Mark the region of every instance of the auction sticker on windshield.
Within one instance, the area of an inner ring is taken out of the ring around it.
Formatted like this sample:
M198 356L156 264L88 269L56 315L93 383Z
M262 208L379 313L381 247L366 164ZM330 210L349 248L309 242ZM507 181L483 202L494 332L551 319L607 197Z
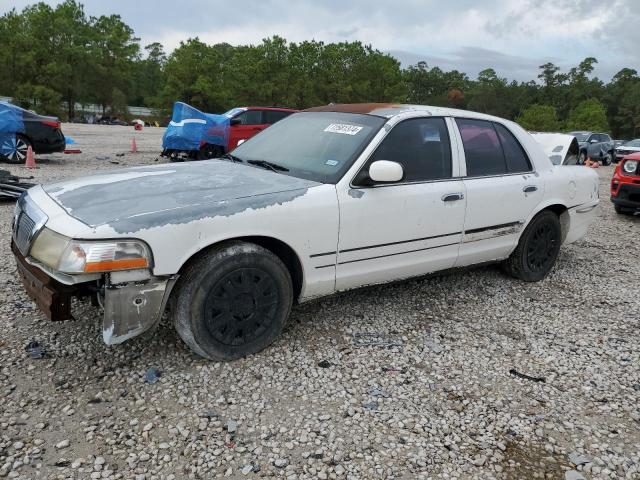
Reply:
M363 127L359 126L352 125L346 124L330 124L323 130L326 132L336 133L350 135L355 135L361 131Z

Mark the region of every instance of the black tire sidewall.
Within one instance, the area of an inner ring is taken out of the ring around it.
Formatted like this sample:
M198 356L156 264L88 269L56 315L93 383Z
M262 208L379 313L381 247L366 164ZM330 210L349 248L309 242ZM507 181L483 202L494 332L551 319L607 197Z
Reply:
M548 211L544 211L537 215L530 223L525 230L520 240L522 243L522 248L518 249L520 268L524 280L529 281L538 281L543 279L553 268L558 256L562 240L562 232L559 220L555 213ZM546 222L550 223L556 234L556 243L553 261L546 270L536 271L530 269L527 259L527 248L532 240L533 233L541 224Z
M200 260L191 265L182 285L178 285L177 315L189 315L183 321L187 322L193 341L197 346L196 353L203 354L208 358L216 360L233 360L261 351L273 342L283 330L290 312L293 298L292 282L288 271L280 259L269 251L253 244L244 243L241 253L235 253L232 244L227 248L219 249L211 255L206 255ZM211 290L219 280L231 272L243 267L258 268L268 273L272 277L278 291L279 301L273 323L262 336L248 343L237 346L224 345L215 339L207 329L204 317L204 305Z

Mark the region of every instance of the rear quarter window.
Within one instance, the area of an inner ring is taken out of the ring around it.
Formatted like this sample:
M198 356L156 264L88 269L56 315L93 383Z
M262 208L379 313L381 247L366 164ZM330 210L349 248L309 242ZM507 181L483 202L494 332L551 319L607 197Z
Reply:
M504 152L508 173L514 173L527 172L532 170L531 164L522 146L511 132L501 124L495 123L494 124Z

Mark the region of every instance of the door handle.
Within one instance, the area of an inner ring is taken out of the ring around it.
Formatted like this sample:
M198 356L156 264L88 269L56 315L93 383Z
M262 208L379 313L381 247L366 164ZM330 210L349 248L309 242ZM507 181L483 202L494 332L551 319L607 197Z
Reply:
M442 196L442 201L445 202L455 201L464 199L464 194L462 193L450 193Z
M526 193L531 193L537 191L537 186L531 185L523 187L523 192Z

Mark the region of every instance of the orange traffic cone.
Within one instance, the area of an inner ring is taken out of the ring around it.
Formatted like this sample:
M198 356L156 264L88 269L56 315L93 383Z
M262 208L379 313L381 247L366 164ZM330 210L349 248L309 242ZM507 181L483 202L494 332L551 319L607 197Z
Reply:
M132 138L131 147L131 153L137 153L138 151L135 137Z
M37 168L35 160L35 156L33 150L31 146L29 146L27 150L27 153L25 167L30 169Z

